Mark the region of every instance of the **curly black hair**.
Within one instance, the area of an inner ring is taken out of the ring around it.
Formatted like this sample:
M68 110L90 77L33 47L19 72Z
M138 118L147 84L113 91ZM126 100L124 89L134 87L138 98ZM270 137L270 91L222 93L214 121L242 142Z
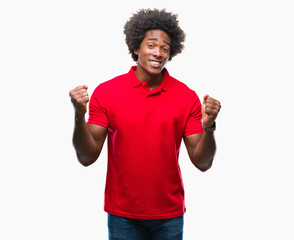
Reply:
M183 43L185 39L185 34L178 24L177 15L166 11L165 9L161 10L155 9L140 9L127 21L124 27L124 33L126 36L125 40L127 44L129 51L134 61L138 61L138 56L134 52L134 50L139 49L142 42L146 35L146 32L150 30L161 30L168 34L171 39L171 43L169 60L179 53L181 53L184 47Z

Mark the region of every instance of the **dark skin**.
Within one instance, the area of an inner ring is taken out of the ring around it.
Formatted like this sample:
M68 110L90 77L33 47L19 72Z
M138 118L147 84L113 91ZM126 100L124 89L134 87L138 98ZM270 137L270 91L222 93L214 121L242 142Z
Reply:
M98 158L100 154L107 135L107 128L97 125L85 123L85 115L87 111L87 104L89 100L89 96L87 92L87 86L80 86L70 91L71 99L75 109L75 125L73 137L73 142L79 162L84 166L88 166L94 163ZM137 67L135 74L141 82L146 82L151 90L158 86L162 82L164 74L162 70L166 61L167 61L170 53L170 47L171 39L166 33L160 30L151 30L146 32L146 36L140 45L140 49L137 49L133 52L139 56ZM212 164L216 149L216 145L213 132L204 131L203 133L190 135L183 138L191 161L199 170L204 171L208 170ZM202 112L203 122L206 127L212 126L220 110L221 106L219 101L207 95L203 98Z
M94 163L98 158L100 154L105 140L107 135L107 128L98 125L86 123L85 119L85 115L87 111L87 104L89 101L89 97L87 91L88 87L84 85L85 86L80 86L70 91L71 99L75 109L75 125L73 137L73 144L75 148L78 159L81 164L85 166L88 166Z
M142 42L139 49L137 49L134 51L137 56L138 54L138 61L137 68L135 73L139 80L143 82L146 82L151 90L158 86L162 82L164 74L162 71L165 63L168 59L170 51L170 44L171 40L169 36L165 32L158 30L151 30L146 33L146 36Z

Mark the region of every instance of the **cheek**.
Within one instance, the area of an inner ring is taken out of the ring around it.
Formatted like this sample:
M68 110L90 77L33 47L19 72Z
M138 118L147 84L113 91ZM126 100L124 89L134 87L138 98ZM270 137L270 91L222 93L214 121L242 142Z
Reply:
M140 57L140 59L142 62L146 62L148 59L148 55L149 57L148 52L147 54L144 50L143 52L141 51L140 50L138 57Z

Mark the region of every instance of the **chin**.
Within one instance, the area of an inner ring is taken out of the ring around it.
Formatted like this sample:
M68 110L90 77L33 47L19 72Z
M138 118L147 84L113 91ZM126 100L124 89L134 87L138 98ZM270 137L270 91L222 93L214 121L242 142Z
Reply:
M140 65L143 70L144 68L144 70L148 75L155 76L161 74L163 67L162 69L162 65L161 65L157 67L151 66L149 63L145 64L141 64L140 61L138 65Z
M153 67L148 67L150 68L145 68L146 71L153 75L157 75L161 73L162 71L162 67L155 68Z

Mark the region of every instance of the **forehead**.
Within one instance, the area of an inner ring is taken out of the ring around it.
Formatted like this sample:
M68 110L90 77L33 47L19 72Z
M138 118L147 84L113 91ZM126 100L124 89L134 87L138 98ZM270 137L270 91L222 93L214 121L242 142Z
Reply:
M171 40L168 34L161 30L150 30L146 32L146 36L145 36L144 40L148 41L149 40L153 40L161 42L166 42L170 43L171 41Z

